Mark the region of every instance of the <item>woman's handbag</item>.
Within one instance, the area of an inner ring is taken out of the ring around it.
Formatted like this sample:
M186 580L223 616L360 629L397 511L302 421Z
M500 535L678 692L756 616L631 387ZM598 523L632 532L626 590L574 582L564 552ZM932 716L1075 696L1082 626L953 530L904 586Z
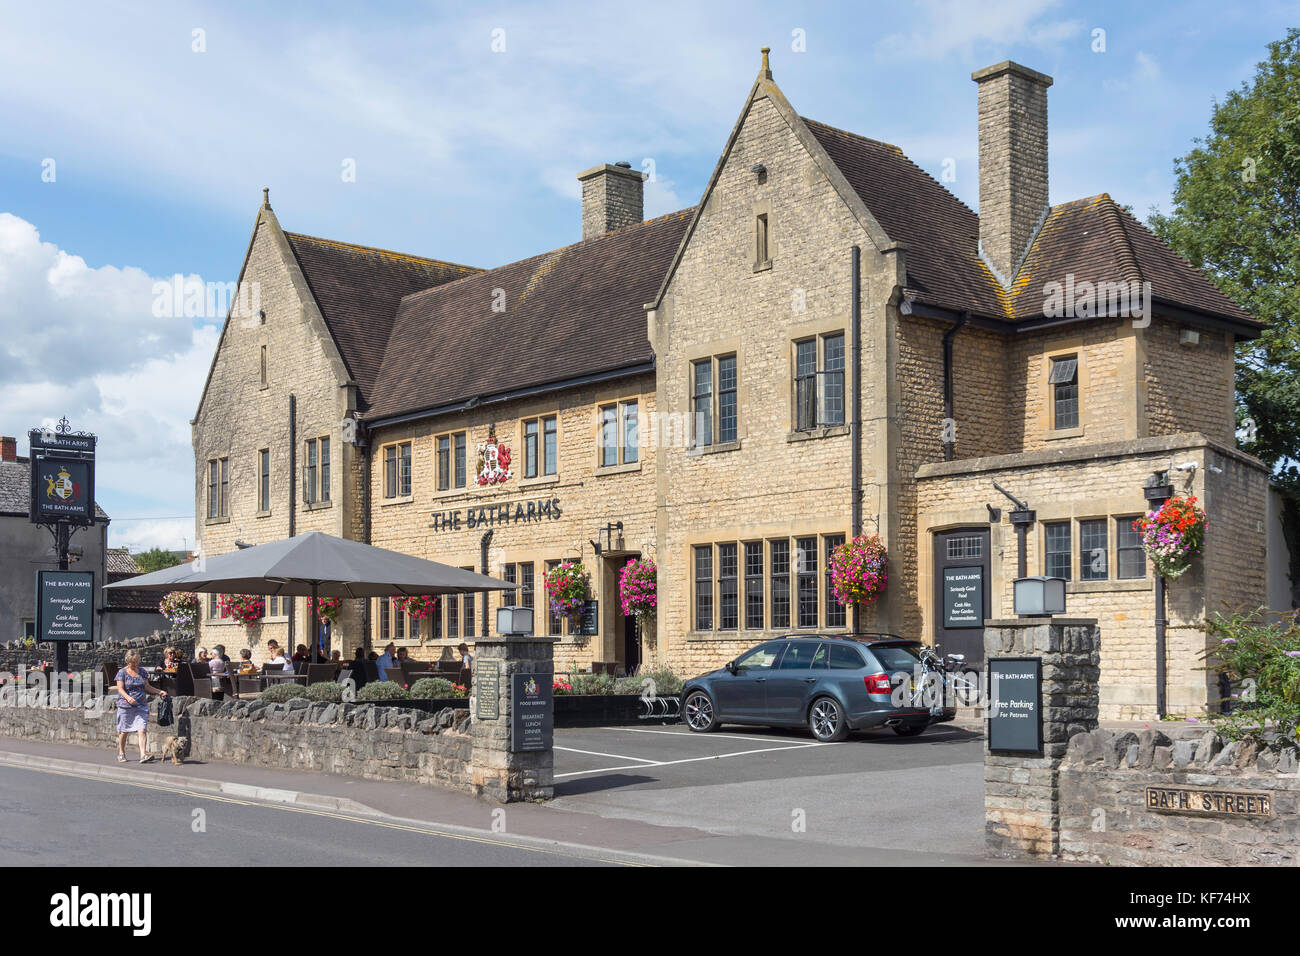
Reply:
M173 722L173 711L172 702L170 696L165 696L160 699L157 714L157 722L159 726L170 726Z

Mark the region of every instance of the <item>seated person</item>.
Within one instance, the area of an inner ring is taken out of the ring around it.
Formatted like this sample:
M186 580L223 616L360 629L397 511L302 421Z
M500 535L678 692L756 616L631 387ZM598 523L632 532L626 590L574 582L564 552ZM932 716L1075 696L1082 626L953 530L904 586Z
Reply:
M251 649L244 648L240 650L239 675L256 675L258 671L257 667L251 659Z
M291 659L292 662L301 662L310 660L310 656L306 645L299 644L296 649Z
M179 662L179 653L175 647L169 646L165 648L163 660L160 668L164 673L175 674Z

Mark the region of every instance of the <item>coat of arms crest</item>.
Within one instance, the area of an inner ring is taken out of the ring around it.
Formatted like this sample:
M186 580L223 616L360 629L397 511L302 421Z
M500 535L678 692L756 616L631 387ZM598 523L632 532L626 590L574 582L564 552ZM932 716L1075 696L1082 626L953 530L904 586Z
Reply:
M62 501L79 498L80 494L79 484L73 481L70 474L66 468L60 468L56 475L52 477L48 475L44 476L47 482L46 498L57 498Z
M476 483L481 486L499 484L514 476L510 469L511 455L509 447L499 443L495 433L495 425L490 425L488 440L478 445L478 465Z

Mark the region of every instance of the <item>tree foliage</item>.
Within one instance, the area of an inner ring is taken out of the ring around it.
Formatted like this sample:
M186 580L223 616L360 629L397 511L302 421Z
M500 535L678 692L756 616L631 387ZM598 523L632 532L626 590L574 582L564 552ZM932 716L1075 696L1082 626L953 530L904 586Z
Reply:
M180 559L172 552L161 549L156 546L147 551L133 556L143 573L147 573L175 566L181 563Z
M1254 80L1229 93L1212 107L1209 135L1195 140L1195 148L1174 163L1177 179L1171 215L1153 215L1149 224L1158 235L1186 259L1206 272L1228 296L1267 325L1259 340L1239 344L1237 354L1237 414L1243 449L1266 462L1293 495L1300 491L1300 29L1291 28L1284 39L1270 44L1268 59L1258 64Z

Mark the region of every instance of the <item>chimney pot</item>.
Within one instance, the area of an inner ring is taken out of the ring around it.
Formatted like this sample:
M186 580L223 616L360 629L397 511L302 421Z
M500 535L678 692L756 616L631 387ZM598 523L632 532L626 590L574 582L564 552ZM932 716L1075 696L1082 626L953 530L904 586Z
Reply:
M16 438L7 436L0 436L0 460L7 462L13 462L17 460L17 443Z
M1009 60L971 73L978 86L979 156L979 235L982 257L1005 287L1011 284L1049 204L1047 91L1054 79Z
M641 223L643 219L643 185L649 174L632 170L630 163L625 161L614 164L604 164L580 173L577 177L582 184L582 239L586 240L614 230Z

